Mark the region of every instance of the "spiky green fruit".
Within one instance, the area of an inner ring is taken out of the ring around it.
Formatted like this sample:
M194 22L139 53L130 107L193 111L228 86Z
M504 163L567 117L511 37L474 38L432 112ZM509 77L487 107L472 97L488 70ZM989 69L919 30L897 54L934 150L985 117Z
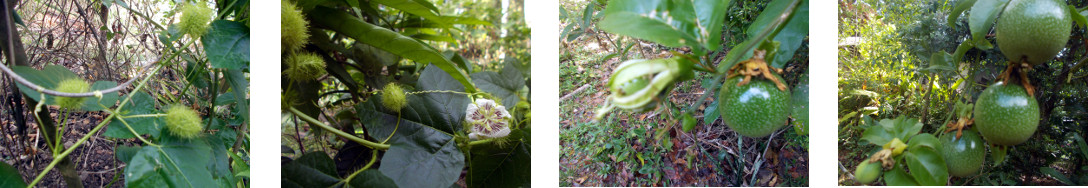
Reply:
M1027 93L1023 86L1016 84L1004 84L999 82L982 91L977 100L974 107L974 122L979 132L985 140L992 144L1008 146L1016 145L1026 141L1031 137L1038 127L1040 116L1039 106L1037 101Z
M189 139L197 137L203 130L203 124L201 118L197 112L184 105L175 104L170 106L166 111L166 121L167 127L172 134L173 135L182 138Z
M61 81L54 90L57 91L67 93L81 93L88 92L90 88L89 84L83 80L78 78L70 78ZM82 105L84 101L85 97L55 97L55 105L56 105L63 109L79 109Z
M198 38L207 33L209 27L209 23L214 15L214 11L204 3L197 3L193 4L185 4L180 6L182 14L180 21L178 24L179 30L193 38Z
M323 58L313 53L303 52L304 53L291 54L286 61L288 67L284 72L289 79L297 81L312 81L327 73L325 69L326 64Z
M1065 2L1056 0L1012 0L1006 6L997 22L995 31L997 43L1002 53L1012 61L1018 62L1025 58L1029 64L1034 65L1043 63L1053 58L1066 46L1072 30L1073 22Z
M382 96L382 103L385 107L397 112L398 112L406 106L407 102L406 94L401 86L395 83L389 83L381 90Z
M281 53L292 52L302 48L308 41L309 36L308 29L308 22L295 4L287 0L281 0Z

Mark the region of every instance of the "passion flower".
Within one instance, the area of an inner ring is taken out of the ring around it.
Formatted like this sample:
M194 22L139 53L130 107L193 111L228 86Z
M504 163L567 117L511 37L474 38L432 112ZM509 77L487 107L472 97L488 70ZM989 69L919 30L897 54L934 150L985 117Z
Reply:
M86 92L90 89L90 85L86 82L81 79L77 78L71 78L61 81L54 90L66 93L82 93ZM63 109L79 109L82 105L84 101L85 97L55 97L55 105L56 105Z
M189 139L194 138L200 134L203 130L203 125L201 117L197 113L197 112L184 105L175 104L170 106L166 111L166 118L165 118L167 126L172 135L182 138Z
M470 127L470 132L469 137L472 139L497 138L506 137L510 132L509 121L512 117L508 112L505 107L489 99L476 99L474 102L469 104L466 111L466 116L465 120Z

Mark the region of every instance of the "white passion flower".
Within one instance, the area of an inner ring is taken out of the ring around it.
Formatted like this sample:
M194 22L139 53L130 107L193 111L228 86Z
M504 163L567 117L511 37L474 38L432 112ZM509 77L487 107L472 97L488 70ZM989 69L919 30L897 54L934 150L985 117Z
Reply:
M512 117L506 109L492 100L486 99L476 99L474 102L469 104L467 108L465 121L471 126L469 137L474 140L488 138L498 138L507 136L511 132L508 120Z

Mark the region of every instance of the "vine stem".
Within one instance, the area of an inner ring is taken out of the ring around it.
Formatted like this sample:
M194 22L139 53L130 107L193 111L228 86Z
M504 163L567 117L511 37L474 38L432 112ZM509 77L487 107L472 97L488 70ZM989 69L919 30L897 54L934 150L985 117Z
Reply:
M347 184L355 177L360 173L368 169L376 162L378 154L378 152L372 152L372 157L368 164L363 167L350 175L350 176L343 180L343 184Z
M799 0L794 0L778 19L775 19L771 26L765 28L754 38L748 39L753 43L749 43L742 47L743 53L751 50L758 46L758 43L768 38L772 35L776 35L778 31L780 31L779 27L793 17L793 12L802 2ZM705 102L707 98L713 97L713 91L717 90L726 74L726 70L731 67L726 65L735 64L741 56L735 56L735 58L723 60L723 62L729 62L727 63L720 63L718 69L720 74L718 74L713 78L714 82L706 89L704 96L699 98L695 104L701 104ZM692 105L686 111L693 111L700 105Z
M63 159L74 151L80 145L94 135L112 120L112 118L115 118L119 115L116 113L112 113L107 117L93 129L86 134L71 147L67 148L65 151L54 157L51 163L43 169L41 173L29 184L28 184L27 188L32 188L53 168ZM133 90L134 91L140 90L153 76L147 76ZM118 111L124 107L131 99L132 95L127 96L114 111ZM156 66L152 72L157 72L164 66Z
M491 138L489 139L484 139L472 141L470 141L468 145L470 146L474 146L489 143L494 141L497 139Z
M339 136L356 142L371 148L376 149L384 150L388 150L390 146L389 144L385 144L375 143L352 135L334 128L305 114L293 107L290 107L288 110L292 113L298 117L311 124L326 130L335 134Z

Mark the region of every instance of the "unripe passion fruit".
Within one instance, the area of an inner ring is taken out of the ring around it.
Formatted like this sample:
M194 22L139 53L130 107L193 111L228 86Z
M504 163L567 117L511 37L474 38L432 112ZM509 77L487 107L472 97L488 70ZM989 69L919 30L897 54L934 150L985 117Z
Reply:
M53 90L66 93L82 93L86 92L90 89L90 85L86 82L81 79L77 78L70 78L62 81L58 83L57 87ZM63 109L79 109L84 101L85 97L54 97L55 105L56 105Z
M1023 86L1015 84L1003 84L999 82L990 86L981 93L976 102L974 109L974 123L977 127L979 132L989 143L1008 146L1019 144L1027 140L1035 131L1038 125L1040 118L1039 108L1036 100L1027 94Z
M744 77L735 77L726 80L721 89L718 97L719 101L719 111L724 123L739 134L750 137L761 137L769 135L785 125L789 115L790 109L790 92L779 90L773 82L765 79L754 79L747 84L740 86L735 86ZM782 78L775 75L780 81Z
M209 27L209 23L214 15L213 10L204 3L198 3L192 4L185 4L181 6L182 16L180 21L178 24L180 30L194 38L198 38L207 33Z
M173 135L182 138L189 139L194 138L200 134L203 130L203 124L201 118L197 112L184 105L176 104L170 106L166 111L166 123L169 130Z
M310 81L315 80L326 73L325 66L326 68L326 63L322 57L313 53L303 52L304 53L291 54L286 60L288 68L284 72L289 79L296 81Z
M1068 41L1072 27L1072 19L1068 12L1066 5L1063 1L1053 0L1012 0L1006 6L996 25L996 41L1003 54L1013 62L1019 62L1025 55L1029 64L1036 65L1047 61L1055 57L1064 47Z
M880 164L876 163L872 163L868 160L864 160L863 162L858 165L854 175L857 181L862 184L868 184L874 182L882 173L882 169Z
M946 163L948 168L949 175L960 177L964 177L975 174L979 170L983 163L985 158L985 154L984 143L979 135L975 131L965 130L960 138L957 139L954 132L946 133L940 137L942 147L940 152Z
M399 112L402 108L406 106L407 101L406 94L402 88L398 84L394 83L389 83L381 90L382 96L382 104L386 107L394 111Z

